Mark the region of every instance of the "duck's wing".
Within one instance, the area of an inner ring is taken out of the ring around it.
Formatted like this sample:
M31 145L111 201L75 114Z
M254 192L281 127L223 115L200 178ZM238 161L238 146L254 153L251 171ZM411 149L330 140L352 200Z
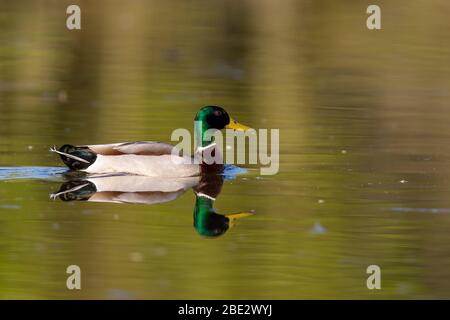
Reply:
M130 142L109 144L87 145L77 147L84 148L88 148L97 154L104 155L121 155L125 154L144 155L170 155L174 149L178 151L173 145L168 144L160 142L152 141L138 141L134 142Z

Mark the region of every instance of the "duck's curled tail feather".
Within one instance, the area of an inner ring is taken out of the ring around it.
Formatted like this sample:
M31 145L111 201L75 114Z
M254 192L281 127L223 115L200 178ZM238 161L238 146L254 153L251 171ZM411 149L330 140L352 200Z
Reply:
M67 166L72 170L82 170L87 168L91 165L96 161L97 157L96 153L88 148L84 147L78 147L66 144L58 149L56 147L50 148L50 151L59 154L63 162Z

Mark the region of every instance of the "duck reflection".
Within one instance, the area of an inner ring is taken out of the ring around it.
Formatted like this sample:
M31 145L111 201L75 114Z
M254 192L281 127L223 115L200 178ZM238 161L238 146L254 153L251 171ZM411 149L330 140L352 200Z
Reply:
M225 233L230 227L234 226L236 220L240 218L248 216L252 214L251 212L244 212L228 214L218 214L213 207L215 201L221 191L223 185L224 179L223 175L218 175L210 174L208 175L203 175L197 185L193 188L196 195L196 200L194 210L194 227L197 231L200 234L207 237L216 237Z
M127 175L96 175L74 180L70 180L62 184L59 191L51 196L52 200L58 198L64 201L76 201L103 202L118 203L155 204L167 202L174 200L180 196L186 191L199 183L200 177L173 179L167 179L163 180L151 177Z
M225 233L230 227L234 226L236 220L251 215L251 212L243 212L228 214L221 214L215 211L214 204L222 189L225 176L217 174L207 174L195 177L168 179L158 179L151 176L117 175L99 175L73 178L63 183L58 192L50 195L50 199L59 199L63 201L80 201L137 204L159 204L175 200L191 188L196 196L194 211L194 227L200 235L207 237L216 237Z

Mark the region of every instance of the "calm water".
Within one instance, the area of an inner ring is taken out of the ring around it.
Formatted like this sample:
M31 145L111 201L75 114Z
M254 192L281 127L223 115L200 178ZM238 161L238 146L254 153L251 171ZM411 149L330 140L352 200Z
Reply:
M65 1L0 1L0 298L136 298L140 299L165 298L450 298L450 115L449 106L450 68L449 2L439 1L403 5L382 1L382 31L368 31L365 27L365 5L359 2L267 1L218 2L202 1L159 3L140 1L82 2L82 31L65 30ZM199 107L209 104L223 105L234 117L254 128L280 128L280 172L273 176L260 176L257 167L228 173L214 207L221 213L255 210L253 215L240 220L219 238L205 238L194 227L195 193L189 189L171 201L154 204L133 204L51 200L50 196L72 177L65 175L58 158L48 152L51 145L153 140L169 142L173 128L193 128L192 120ZM66 290L66 268L73 263L82 269L82 291ZM369 291L366 287L366 268L373 263L382 268L382 290Z

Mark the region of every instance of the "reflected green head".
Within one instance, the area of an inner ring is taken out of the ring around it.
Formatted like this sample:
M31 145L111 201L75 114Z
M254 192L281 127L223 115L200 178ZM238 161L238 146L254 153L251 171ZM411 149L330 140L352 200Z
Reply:
M213 208L213 200L206 197L197 196L196 202L194 210L194 226L198 233L203 236L210 237L216 237L221 235L225 233L229 228L229 220L225 215L217 214Z

